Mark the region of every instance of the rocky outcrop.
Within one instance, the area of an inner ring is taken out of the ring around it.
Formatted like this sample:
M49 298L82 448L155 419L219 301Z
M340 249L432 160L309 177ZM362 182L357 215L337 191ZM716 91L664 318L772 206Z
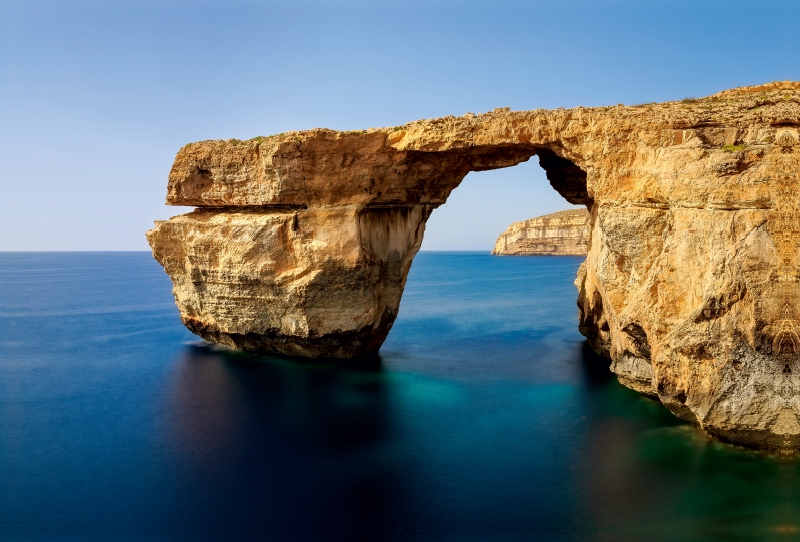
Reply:
M184 325L206 340L249 351L272 352L296 356L345 358L375 353L385 339L396 316L408 270L421 243L424 224L431 210L424 206L394 209L362 209L352 206L313 209L293 208L260 209L236 208L225 210L203 208L161 223L147 234L155 255L173 280L173 291Z
M514 112L504 109L481 114L413 122L400 127L353 132L313 130L245 141L209 141L187 145L179 152L169 178L167 203L197 206L197 211L159 223L147 235L155 256L173 279L175 297L185 324L202 337L244 349L297 355L346 357L376 352L395 319L407 271L422 239L426 219L468 172L511 166L537 156L552 186L570 203L586 205L592 226L586 259L577 278L580 329L597 352L612 358L612 369L624 384L660 400L669 410L726 440L763 448L797 449L800 445L800 259L797 241L800 230L800 84L788 82L729 90L706 98L654 104Z
M585 208L580 208L561 211L519 222L514 222L498 238L491 254L498 255L586 255L590 225L590 215Z

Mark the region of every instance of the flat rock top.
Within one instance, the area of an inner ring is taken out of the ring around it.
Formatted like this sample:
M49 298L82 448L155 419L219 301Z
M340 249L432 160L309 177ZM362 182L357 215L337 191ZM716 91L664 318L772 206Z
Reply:
M502 131L495 132L493 125L497 123L503 126L509 121L522 120L536 124L536 120L558 120L580 124L585 117L622 119L646 121L672 127L686 127L738 123L764 123L769 124L796 123L799 119L796 107L800 102L800 82L784 81L725 90L706 97L628 105L619 104L612 106L541 109L525 111L512 111L508 108L498 108L482 114L468 113L460 117L450 116L412 121L400 126L375 128L352 131L339 131L326 128L317 128L249 139L206 140L186 145L181 151L190 150L199 151L198 147L243 146L267 146L279 142L309 142L315 138L323 141L342 140L341 145L348 146L343 140L360 140L360 148L377 150L386 145L398 150L412 150L439 151L471 141L477 145L481 138L502 139ZM478 127L487 133L471 133ZM471 134L460 133L467 129Z
M569 209L535 217L521 221L511 223L503 235L527 228L536 228L554 226L577 227L581 227L588 223L590 216L589 212L584 208L578 208L576 209Z
M414 204L440 205L468 172L511 166L546 152L568 161L588 175L589 198L607 199L624 188L624 183L597 182L612 175L621 180L637 164L660 159L646 156L646 149L702 147L708 151L737 151L773 144L783 128L800 126L800 83L787 81L727 90L707 97L641 105L522 111L499 108L487 113L413 121L401 126L342 132L319 128L245 140L215 140L188 144L179 151L169 177L167 203L174 205L219 206L403 205ZM556 187L570 202L585 203L582 199ZM676 194L693 205L699 204L694 195ZM650 193L641 195L644 200L662 197ZM713 160L723 162L728 159L721 154Z
M589 220L590 216L588 211L584 208L578 208L559 211L552 213L535 217L521 221L511 223L502 236L519 230L527 228L545 227L553 225L576 226L584 226Z

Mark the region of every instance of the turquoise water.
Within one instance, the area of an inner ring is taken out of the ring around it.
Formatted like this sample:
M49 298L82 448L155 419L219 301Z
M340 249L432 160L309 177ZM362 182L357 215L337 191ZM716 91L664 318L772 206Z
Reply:
M344 367L327 364L308 364L227 352L205 346L181 326L166 275L148 253L0 253L0 539L5 541L210 540L440 541L593 540L790 540L800 538L800 465L796 460L751 452L711 441L655 403L619 385L608 373L608 362L590 354L577 330L574 278L580 259L568 257L495 257L474 253L421 253L414 262L397 322L381 352L380 362Z

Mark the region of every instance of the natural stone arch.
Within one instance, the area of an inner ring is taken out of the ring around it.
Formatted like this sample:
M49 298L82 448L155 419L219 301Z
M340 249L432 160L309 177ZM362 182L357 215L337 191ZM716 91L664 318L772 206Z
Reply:
M169 204L198 206L198 211L161 223L148 235L158 257L175 281L176 298L185 325L203 338L242 349L299 356L343 358L375 354L395 320L408 270L422 240L425 224L432 210L443 203L469 172L509 167L537 156L553 187L570 203L591 205L585 171L575 164L559 139L530 135L530 122L520 122L519 115L501 109L486 115L418 122L395 129L345 133L319 129L245 141L231 140L194 143L181 149L170 174L167 200ZM475 142L487 120L508 124L509 134L498 141ZM553 121L551 112L533 112L529 118L545 127ZM573 115L560 112L555 122L564 122ZM439 129L444 137L430 138Z
M796 341L800 303L800 209L793 196L800 192L800 83L785 82L726 91L704 99L643 105L512 112L508 110L415 122L400 127L353 132L313 130L245 141L209 141L188 145L179 152L170 175L167 200L169 204L198 206L196 211L159 223L147 234L154 253L173 280L175 297L185 325L204 338L243 349L306 356L352 357L376 352L396 316L407 272L421 242L426 219L470 171L508 167L537 155L552 185L571 203L585 204L591 211L591 237L586 261L577 278L580 328L595 351L612 359L612 369L625 385L662 401L670 410L722 438L759 447L800 448L800 355Z

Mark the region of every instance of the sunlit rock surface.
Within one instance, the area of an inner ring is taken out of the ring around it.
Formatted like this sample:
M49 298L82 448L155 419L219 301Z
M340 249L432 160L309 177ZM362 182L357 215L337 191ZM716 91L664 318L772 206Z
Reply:
M597 352L612 358L612 369L623 384L662 401L673 412L726 440L762 448L793 449L800 447L800 363L800 277L798 188L800 169L800 83L786 82L730 90L705 98L654 104L514 112L502 108L488 113L413 122L399 127L345 133L319 129L250 140L208 141L187 145L179 152L169 178L167 203L200 207L195 212L158 223L147 235L155 256L173 278L175 299L188 328L206 339L249 350L317 357L347 357L377 352L396 316L407 272L420 245L426 219L469 172L511 166L537 155L553 187L571 203L585 205L591 214L587 258L577 277L580 329Z
M590 215L585 208L580 208L561 211L518 222L513 222L498 238L491 254L498 255L585 255L588 243L588 236L590 229Z

